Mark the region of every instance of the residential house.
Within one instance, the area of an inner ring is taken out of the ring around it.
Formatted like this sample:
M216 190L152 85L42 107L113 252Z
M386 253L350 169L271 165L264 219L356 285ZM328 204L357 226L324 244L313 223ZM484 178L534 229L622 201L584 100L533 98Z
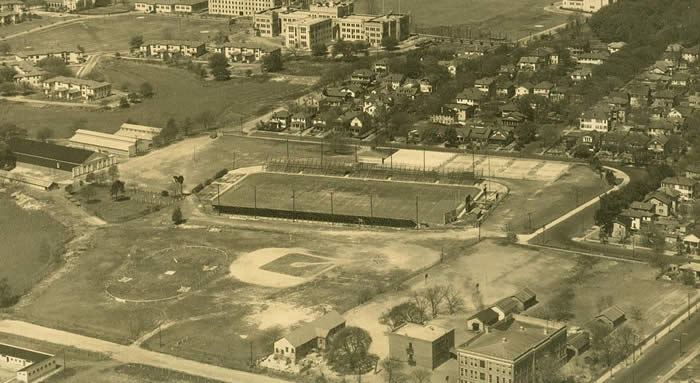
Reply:
M653 101L654 105L657 105L666 108L668 108L676 106L678 102L678 96L675 91L669 90L658 90L653 95Z
M469 105L478 107L481 103L487 96L481 91L475 88L467 88L458 94L456 98L456 103L461 104Z
M352 84L350 85L344 86L340 88L339 89L340 92L346 94L351 98L359 98L362 94L364 90L358 85Z
M630 87L629 91L630 99L630 106L635 107L645 107L649 105L651 101L651 91L649 87L645 85L637 85Z
M454 125L457 121L457 112L453 109L443 106L438 113L429 116L429 121L436 124L445 125Z
M685 62L689 63L693 63L697 62L699 57L700 57L700 47L697 45L694 46L689 48L685 48L682 53L681 57Z
M351 82L362 85L369 85L376 80L376 74L370 70L364 69L359 69L352 72L351 77Z
M23 1L17 0L0 0L0 25L6 25L19 23L23 21L27 12L27 8Z
M296 364L313 350L325 350L332 337L345 327L345 319L335 311L331 311L323 316L311 322L301 326L284 337L278 340L274 344L274 354L287 359L291 364Z
M689 234L682 239L683 244L686 248L687 253L694 255L700 254L700 239L697 235L693 234ZM696 274L696 278L700 277L700 264L696 263L693 263L694 267L694 270Z
M652 222L654 218L654 213L631 209L624 209L620 214L620 216L626 218L630 223L630 230L640 230L644 224L648 224Z
M609 53L606 51L604 52L583 53L577 56L577 63L583 65L601 65L607 61L609 57Z
M664 153L666 149L666 145L669 140L667 136L663 135L655 135L650 138L648 144L648 151L653 153L660 154Z
M410 366L415 366L431 370L435 369L452 358L450 350L455 346L455 330L442 328L431 324L423 325L411 323L406 323L389 334L389 355L392 359L404 362Z
M630 205L630 209L655 214L655 205L651 203L647 202L633 201ZM651 219L649 219L648 222L651 222Z
M620 41L616 42L612 42L608 44L608 50L610 54L613 54L618 52L627 45L626 42Z
M509 127L514 128L519 126L527 121L527 116L519 112L512 112L500 118L501 124L505 127Z
M499 107L500 117L505 117L513 113L519 112L519 110L520 110L518 106L511 102L506 104Z
M292 115L290 121L290 130L301 132L311 127L311 121L313 116L309 113L299 112Z
M424 78L419 81L419 88L421 93L432 93L433 91L433 82L428 78Z
M502 126L498 127L492 128L492 132L488 140L490 144L505 146L513 141L513 128L509 126Z
M36 65L40 61L50 57L54 58L58 58L62 60L67 63L80 63L84 61L85 57L83 53L79 51L68 51L59 50L55 51L36 51L20 52L15 54L15 57L19 60L28 61Z
M656 136L661 135L668 137L672 135L675 128L673 123L669 120L665 119L657 119L651 121L648 127L648 134Z
M678 72L679 73L674 73L671 77L671 86L676 87L688 87L690 84L692 78L691 77L688 73L684 73Z
M519 97L527 95L532 94L534 86L528 82L525 82L517 87L515 91L516 98L517 97Z
M491 134L491 128L487 127L472 127L470 133L471 131L469 138L472 143L478 144L480 146L486 145Z
M566 362L567 326L548 321L513 314L512 318L502 321L456 348L459 376L459 382L464 383L489 382L530 382L535 381L535 361L553 355L556 365L561 366Z
M619 308L619 307L615 305L608 308L594 318L605 325L611 330L621 325L626 320L626 316L624 311Z
M411 100L415 100L419 92L417 88L409 87L402 87L396 90L396 94L407 98Z
M286 110L283 110L272 113L270 120L267 123L268 130L270 130L279 132L287 129L290 127L292 114Z
M491 94L494 89L496 79L492 77L486 77L484 78L478 79L475 81L474 88L475 88L482 92L487 94Z
M464 124L468 118L470 118L474 115L475 109L478 107L464 104L451 103L445 105L445 107L453 110L456 114L456 123Z
M504 98L509 98L515 95L515 86L513 82L509 81L503 81L501 82L500 82L496 85L495 90L496 96Z
M404 75L399 73L394 73L385 77L384 81L386 85L387 89L396 90L397 90L402 87L403 84L406 79Z
M341 125L343 129L347 130L353 137L363 137L371 128L370 122L368 116L360 112L350 111L338 117L338 121Z
M249 63L248 64L261 61L264 57L269 55L271 56L275 55L279 56L281 53L280 48L271 48L268 46L258 44L246 43L228 43L214 47L213 52L223 54L228 59L233 62Z
M185 40L163 40L157 41L147 42L140 46L140 52L146 56L157 56L164 57L165 54L180 54L184 56L197 57L206 53L206 43L197 41Z
M695 164L691 164L686 167L685 173L685 177L691 179L700 180L700 165Z
M9 64L10 67L15 70L16 73L13 78L16 84L25 84L36 89L42 87L42 82L46 79L48 72L36 67L29 62L25 61L17 61Z
M539 95L546 98L549 98L550 93L553 88L554 88L554 84L551 83L547 81L544 81L539 83L533 87L533 92L535 95Z
M572 81L577 82L583 81L591 77L592 77L592 70L587 66L583 66L576 69L572 72L571 71L570 77Z
M373 71L377 73L387 73L389 70L388 64L388 60L386 59L382 59L375 61L373 64Z
M570 89L568 87L564 86L557 86L551 90L549 95L550 101L554 103L558 103L564 101L567 97L569 93Z
M661 184L661 188L666 189L670 189L680 193L681 199L686 200L694 199L698 194L700 190L700 182L696 180L684 177L669 177L662 180Z
M609 132L611 126L611 120L610 115L601 111L594 109L584 112L583 112L579 120L579 129L585 131Z
M502 65L499 69L499 76L504 76L512 80L517 72L516 66L511 64L504 64L506 65Z
M58 76L42 82L42 87L45 95L50 98L56 98L70 100L77 100L81 99L85 101L92 101L107 97L111 94L111 83L99 82L90 80Z
M518 62L518 69L521 71L531 71L535 72L542 68L542 62L539 57L527 56L522 56Z
M645 202L653 204L655 206L654 213L655 215L663 217L667 217L673 214L676 210L678 202L678 197L674 194L670 194L660 190L656 190L647 194L644 200Z

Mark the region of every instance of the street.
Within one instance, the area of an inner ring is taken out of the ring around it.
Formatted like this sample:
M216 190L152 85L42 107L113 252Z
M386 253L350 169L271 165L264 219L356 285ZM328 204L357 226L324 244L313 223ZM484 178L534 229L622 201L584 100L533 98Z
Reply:
M694 313L691 317L690 322L686 321L677 327L665 337L659 339L658 343L645 352L639 360L635 364L615 374L608 382L628 383L653 383L662 382L661 377L669 371L673 366L674 362L680 359L680 350L679 343L673 339L678 339L679 334L688 333L682 337L683 358L700 344L700 315Z

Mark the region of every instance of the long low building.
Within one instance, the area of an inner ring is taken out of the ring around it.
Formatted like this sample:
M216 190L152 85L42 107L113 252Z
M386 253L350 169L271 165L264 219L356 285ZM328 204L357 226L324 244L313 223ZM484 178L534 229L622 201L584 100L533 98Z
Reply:
M137 139L135 138L103 133L82 129L78 129L69 141L70 146L103 153L107 153L125 157L130 157L137 154Z
M20 60L29 61L35 64L44 59L49 57L58 58L62 60L67 63L80 63L85 61L85 57L83 53L79 51L32 51L30 52L20 52L15 54L16 58Z
M200 13L207 10L209 0L139 0L134 3L134 7L136 11L141 11L145 13L170 13L187 14Z
M42 82L44 93L48 98L56 98L70 100L77 100L82 99L86 101L91 101L104 98L111 95L111 84L106 82L99 82L91 80L81 79L61 76L57 76Z
M140 48L141 53L147 56L160 56L166 53L171 54L180 54L187 56L197 57L206 53L206 45L204 42L185 40L163 40L159 41L150 41L143 44Z
M87 150L20 138L12 138L8 143L9 148L16 158L19 165L30 167L36 167L43 171L48 170L67 173L71 174L73 178L80 177L88 174L106 169L117 163L116 158L102 154Z
M263 45L247 44L241 44L227 43L227 44L215 47L214 48L214 52L223 54L230 60L234 62L252 63L253 62L259 61L264 57L268 55L280 55L281 51L280 48L271 48Z
M128 123L124 123L114 135L133 138L137 140L137 152L144 152L151 149L154 138L160 134L163 128L159 128Z
M0 343L0 368L12 369L16 371L16 381L28 383L33 382L50 373L57 370L60 366L53 355L11 345Z

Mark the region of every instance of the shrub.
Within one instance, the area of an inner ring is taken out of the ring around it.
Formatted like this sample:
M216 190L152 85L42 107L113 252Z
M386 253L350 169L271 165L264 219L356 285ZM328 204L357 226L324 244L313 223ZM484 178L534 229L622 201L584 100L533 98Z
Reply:
M228 169L226 169L224 168L216 173L214 178L217 179L221 178L222 177L228 173Z
M204 184L205 186L209 186L213 181L213 180L214 179L210 178L206 180Z
M364 288L359 292L358 297L358 304L362 304L367 302L371 300L374 296L375 294L372 288Z
M197 193L201 191L204 187L205 186L200 183L200 184L196 185L192 190L193 193Z
M161 196L166 197L167 197L169 196L169 192L166 190L164 190L160 192Z

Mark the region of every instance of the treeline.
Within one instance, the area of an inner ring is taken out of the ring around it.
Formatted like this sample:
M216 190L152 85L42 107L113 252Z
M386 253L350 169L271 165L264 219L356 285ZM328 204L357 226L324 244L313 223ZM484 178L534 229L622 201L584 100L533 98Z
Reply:
M620 190L612 192L602 197L600 201L600 206L595 215L595 222L609 232L612 228L612 223L615 218L634 201L642 201L648 193L659 188L663 179L674 175L673 169L669 166L664 164L649 167L647 173L647 177L640 179L632 180L627 186Z

